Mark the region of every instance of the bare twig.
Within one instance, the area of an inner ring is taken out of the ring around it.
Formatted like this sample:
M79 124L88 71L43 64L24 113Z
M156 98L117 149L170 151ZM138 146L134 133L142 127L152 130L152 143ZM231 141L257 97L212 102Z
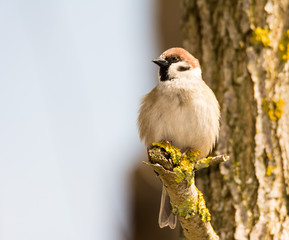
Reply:
M218 164L222 162L228 161L230 159L228 155L224 154L226 155L220 155L213 157L209 157L205 159L203 159L197 160L195 167L196 170L200 170L200 169L204 168Z

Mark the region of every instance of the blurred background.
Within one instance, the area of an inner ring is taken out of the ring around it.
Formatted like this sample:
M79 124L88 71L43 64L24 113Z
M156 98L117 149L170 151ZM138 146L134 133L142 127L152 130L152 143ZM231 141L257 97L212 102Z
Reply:
M146 151L144 145L139 141L136 121L140 98L152 89L157 82L157 67L151 61L169 47L182 46L180 1L176 0L115 0L107 1L93 0L71 1L65 0L37 1L5 0L0 2L0 139L0 240L28 239L33 240L59 239L84 240L100 239L104 240L133 239L175 239L179 232L166 229L159 229L157 222L161 190L161 184L151 169L141 163L146 160Z

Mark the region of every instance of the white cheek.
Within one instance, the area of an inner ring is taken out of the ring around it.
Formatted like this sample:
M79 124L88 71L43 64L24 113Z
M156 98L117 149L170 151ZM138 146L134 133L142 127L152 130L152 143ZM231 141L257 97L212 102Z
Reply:
M202 73L200 68L193 68L195 69L185 71L183 72L179 72L179 76L182 78L184 78L190 80L202 80Z
M182 81L186 80L191 81L197 81L202 80L202 73L200 68L194 68L190 70L182 71L178 71L178 68L184 64L180 62L181 63L176 63L171 65L168 70L168 73L171 79L175 79L176 80L181 79Z

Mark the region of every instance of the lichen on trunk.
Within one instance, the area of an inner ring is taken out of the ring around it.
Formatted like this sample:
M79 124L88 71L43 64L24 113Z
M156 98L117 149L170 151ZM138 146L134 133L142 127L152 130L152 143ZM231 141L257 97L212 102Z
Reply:
M289 1L259 1L239 0L235 1L183 0L183 19L184 47L200 60L204 79L215 92L221 107L221 127L219 141L215 151L230 154L231 161L201 172L197 176L197 184L203 193L212 216L212 224L221 239L289 239L289 123L289 65L287 55L289 32L286 36L289 26Z

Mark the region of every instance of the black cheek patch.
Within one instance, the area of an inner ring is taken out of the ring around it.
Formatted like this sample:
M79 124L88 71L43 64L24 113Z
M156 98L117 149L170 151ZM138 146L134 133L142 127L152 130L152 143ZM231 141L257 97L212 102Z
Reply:
M171 64L174 63L179 62L181 60L180 57L175 57L176 56L172 57L167 57L166 60L168 61L169 65L167 66L160 66L160 71L159 69L160 77L160 81L166 81L171 80L171 79L168 74L168 70ZM187 70L191 67L187 67L189 68L181 71L183 71Z
M170 80L168 74L168 67L167 66L165 67L161 66L163 67L160 67L159 74L160 72L160 81L165 81Z

